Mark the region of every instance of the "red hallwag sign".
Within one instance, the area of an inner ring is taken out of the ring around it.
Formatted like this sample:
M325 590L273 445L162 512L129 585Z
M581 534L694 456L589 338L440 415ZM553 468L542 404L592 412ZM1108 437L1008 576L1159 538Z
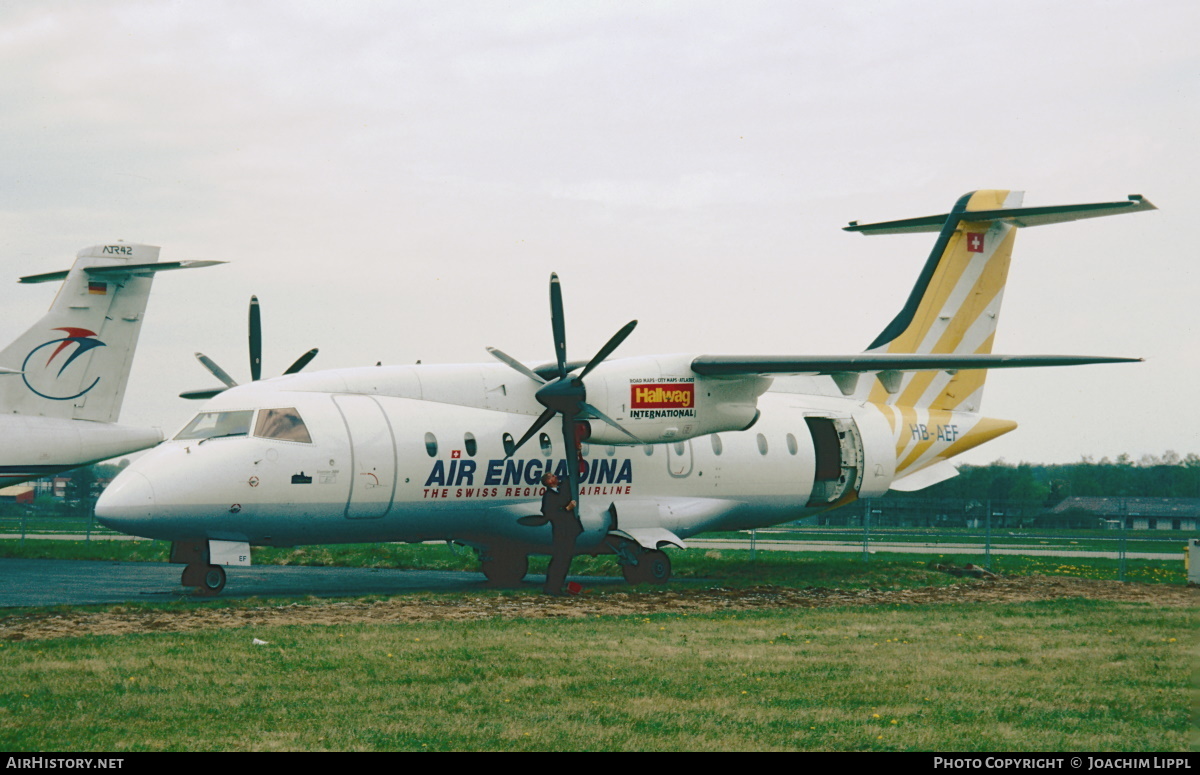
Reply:
M695 385L688 383L631 384L631 409L690 408L694 407Z

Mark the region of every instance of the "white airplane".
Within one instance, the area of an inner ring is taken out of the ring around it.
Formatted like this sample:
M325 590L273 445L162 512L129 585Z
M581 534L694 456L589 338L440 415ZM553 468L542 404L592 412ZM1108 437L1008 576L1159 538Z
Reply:
M1017 228L1156 208L1140 196L1112 203L1022 208L1020 192L980 191L963 196L948 214L869 225L851 224L847 230L867 234L936 231L938 240L903 309L864 353L841 356L725 356L681 354L606 360L637 323L626 325L589 362L567 360L559 278L551 275L551 309L555 362L530 366L489 347L500 363L349 368L256 381L219 392L177 435L130 465L101 496L95 512L103 523L126 533L174 542L171 561L184 563L183 584L213 595L225 585L224 565L249 565L250 546L446 540L475 548L490 582L509 585L526 576L529 554L550 554L551 528L537 521L543 472L557 473L580 501L577 554L615 554L628 581L666 582L671 570L663 546L686 547L685 539L703 531L745 529L789 521L889 491L920 489L957 473L949 459L1015 428L1016 423L979 414L987 369L1121 362L1139 359L1074 356L1011 356L990 354ZM562 421L557 439L541 429L556 416Z
M71 269L20 278L21 283L64 281L46 316L0 352L0 487L153 447L163 439L160 429L116 425L155 272L207 266L223 262L209 261L159 262L159 247L119 242L81 249Z

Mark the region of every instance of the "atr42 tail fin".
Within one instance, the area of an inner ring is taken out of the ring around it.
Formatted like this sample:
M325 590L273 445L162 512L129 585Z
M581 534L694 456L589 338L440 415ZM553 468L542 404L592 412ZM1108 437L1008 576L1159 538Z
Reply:
M871 235L938 231L939 237L903 309L866 350L870 354L990 355L1017 228L1156 209L1150 202L1135 194L1123 202L1021 208L1022 192L983 190L961 196L949 214L863 225L853 222L845 230ZM936 410L978 412L987 370L881 372L877 381L860 389L861 397L876 403Z
M81 249L71 270L23 277L21 283L64 281L47 315L0 353L0 412L114 423L118 416L154 275L158 271L198 267L222 263L215 261L158 262L159 247L121 242Z

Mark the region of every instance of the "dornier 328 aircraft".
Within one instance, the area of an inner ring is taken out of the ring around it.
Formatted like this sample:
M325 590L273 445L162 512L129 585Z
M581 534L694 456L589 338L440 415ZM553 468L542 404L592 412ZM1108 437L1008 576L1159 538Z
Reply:
M119 242L81 249L71 269L22 277L20 283L64 282L46 315L0 353L0 487L156 446L162 439L161 430L116 425L155 272L221 264L216 261L159 262L159 247Z
M608 359L634 327L630 322L588 361L568 361L562 297L556 275L550 278L554 361L532 366L489 347L500 363L350 368L279 377L230 388L213 397L180 432L121 472L96 505L100 521L126 533L173 541L172 561L184 563L183 584L213 595L225 585L224 565L249 564L250 546L444 540L476 549L486 578L497 584L517 583L527 572L529 554L551 553L551 528L537 520L543 473L556 473L578 499L582 527L576 554L614 554L629 581L666 582L671 570L664 546L685 547L687 537L706 531L754 528L788 521L892 490L916 490L956 474L951 458L1015 428L1016 423L982 416L980 407L987 369L1108 363L1137 359L1107 357L991 354L1016 230L1027 227L1155 208L1139 195L1120 202L1024 208L1019 192L987 190L964 195L946 215L847 227L864 235L934 231L936 243L904 307L864 353L841 356L726 356L683 354Z

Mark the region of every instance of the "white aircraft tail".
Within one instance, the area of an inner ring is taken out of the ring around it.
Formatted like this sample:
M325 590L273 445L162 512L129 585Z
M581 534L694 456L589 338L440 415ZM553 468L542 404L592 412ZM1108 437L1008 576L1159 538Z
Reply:
M20 278L25 283L64 281L47 315L0 352L0 413L112 422L118 417L155 272L221 263L212 261L158 262L160 247L127 243L92 246L80 251L70 270Z
M991 354L1017 228L1156 209L1150 202L1135 194L1124 202L1021 208L1022 192L982 190L962 196L949 214L867 225L852 224L846 229L872 235L938 231L938 239L903 309L869 346L866 353L895 354ZM987 371L981 370L882 372L879 379L861 389L861 397L876 403L936 410L978 412Z

